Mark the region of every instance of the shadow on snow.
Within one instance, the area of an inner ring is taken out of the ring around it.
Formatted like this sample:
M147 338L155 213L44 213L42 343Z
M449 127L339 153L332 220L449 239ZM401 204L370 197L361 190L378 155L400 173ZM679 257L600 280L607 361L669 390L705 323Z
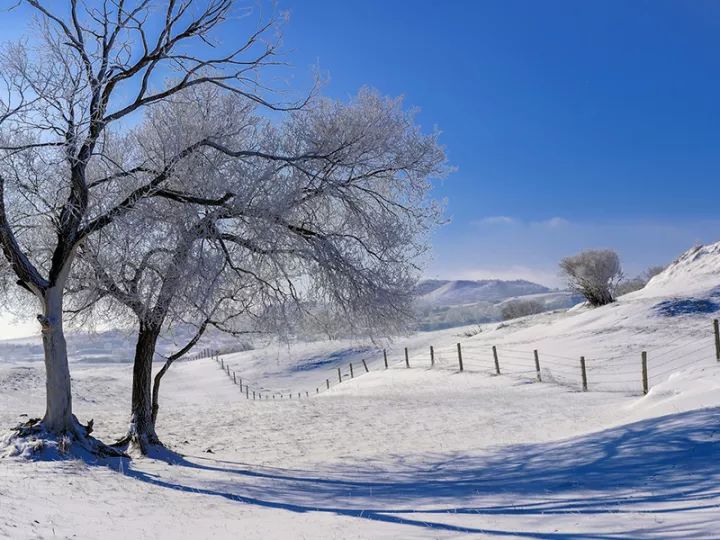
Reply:
M703 523L602 533L522 532L475 528L421 519L440 519L444 515L528 516L547 519L564 514L597 515L630 512L636 514L663 514L717 508L720 495L720 407L655 418L560 442L501 447L484 455L448 455L426 456L421 465L407 466L399 463L395 470L370 467L359 463L352 467L327 470L324 478L302 471L246 468L241 464L200 457L186 459L176 455L170 462L178 467L221 473L219 481L198 481L188 474L187 483L164 479L159 475L132 468L126 472L131 477L170 489L223 497L235 501L294 512L323 512L384 522L460 532L531 538L575 538L598 539L640 538L662 534L693 535ZM493 498L486 505L477 502Z

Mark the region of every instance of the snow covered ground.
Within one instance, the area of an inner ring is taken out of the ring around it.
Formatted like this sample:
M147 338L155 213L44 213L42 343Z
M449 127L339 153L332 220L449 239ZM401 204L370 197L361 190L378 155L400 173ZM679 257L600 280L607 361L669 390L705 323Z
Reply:
M720 529L720 364L716 361L711 323L720 303L720 244L687 254L646 287L605 308L543 314L507 323L416 334L388 346L390 369L385 370L380 346L338 341L276 346L223 356L222 361L264 399L253 401L209 358L177 363L164 381L159 422L160 436L183 457L166 461L145 459L99 465L73 461L29 462L11 458L0 459L0 537L19 538L442 538L718 538ZM125 362L82 362L72 365L76 412L83 422L94 417L97 436L109 440L123 434L129 402L131 367ZM43 410L43 364L22 357L21 347L16 358L0 363L0 425L9 426ZM647 350L650 392L642 395L641 352ZM579 356L586 357L588 392L581 391ZM537 348L543 381L537 383L533 352ZM461 342L465 371L458 372L457 342ZM492 345L497 347L501 376L496 376ZM405 367L403 347L408 347L411 369ZM429 345L435 348L435 366L430 367ZM338 366L345 382L337 385ZM352 361L355 379L348 378Z

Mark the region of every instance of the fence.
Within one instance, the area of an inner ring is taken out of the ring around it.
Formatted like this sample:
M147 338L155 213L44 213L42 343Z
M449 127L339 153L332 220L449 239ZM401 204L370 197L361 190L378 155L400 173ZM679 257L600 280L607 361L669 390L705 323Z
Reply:
M309 398L371 371L414 368L441 369L498 376L505 376L559 385L583 391L621 392L628 394L647 394L650 389L673 373L692 366L703 365L720 364L720 326L716 318L712 323L712 331L696 336L681 335L660 347L636 350L609 357L592 355L572 357L535 349L520 349L507 346L489 346L473 342L458 343L442 347L429 346L427 351L410 353L407 347L399 354L384 350L374 359L365 359L336 368L316 387L299 391L274 391L244 378L231 368L217 351L206 349L196 356L213 358L248 400L293 400ZM628 360L630 354L637 360L631 364Z

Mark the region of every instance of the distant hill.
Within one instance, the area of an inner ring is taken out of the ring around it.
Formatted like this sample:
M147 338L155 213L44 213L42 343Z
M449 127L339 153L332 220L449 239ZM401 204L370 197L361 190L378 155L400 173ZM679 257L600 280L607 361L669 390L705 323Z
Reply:
M550 288L525 280L515 280L509 281L494 279L490 280L424 280L419 283L416 290L418 297L418 303L437 307L444 306L472 304L480 302L496 303L509 298L550 292Z
M424 331L483 323L500 320L503 303L520 299L526 299L542 304L545 310L566 309L582 301L581 297L568 291L552 290L542 285L524 280L506 280L493 279L489 280L424 280L418 283L416 290L417 297L416 304L417 328Z

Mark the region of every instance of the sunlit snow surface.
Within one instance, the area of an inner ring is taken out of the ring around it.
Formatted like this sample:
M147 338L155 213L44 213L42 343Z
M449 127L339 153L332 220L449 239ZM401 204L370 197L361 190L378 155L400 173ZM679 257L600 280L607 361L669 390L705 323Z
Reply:
M279 345L223 356L223 363L269 399L250 401L211 358L177 363L164 382L159 422L160 435L173 450L184 455L170 461L140 459L107 467L78 462L0 460L0 537L21 538L421 538L717 538L720 521L720 366L716 361L710 313L683 310L666 317L656 306L691 299L712 301L720 280L720 246L714 245L686 255L646 287L605 308L539 315L504 325L488 324L474 337L461 336L470 328L418 334L388 345L390 369L385 370L379 345L342 341ZM72 363L76 413L83 422L94 417L97 436L109 441L123 433L129 404L131 365L122 361L92 362ZM42 363L20 345L0 365L0 424L7 426L44 411ZM651 390L642 396L641 351L647 351ZM586 356L589 392L581 392L579 357ZM543 383L537 383L532 350L538 349ZM456 342L462 342L465 371L458 373ZM496 376L491 346L497 347L502 375ZM435 367L430 368L429 345L435 346ZM408 346L411 369L406 369L403 348ZM339 366L344 382L336 385ZM348 379L352 361L355 379Z

